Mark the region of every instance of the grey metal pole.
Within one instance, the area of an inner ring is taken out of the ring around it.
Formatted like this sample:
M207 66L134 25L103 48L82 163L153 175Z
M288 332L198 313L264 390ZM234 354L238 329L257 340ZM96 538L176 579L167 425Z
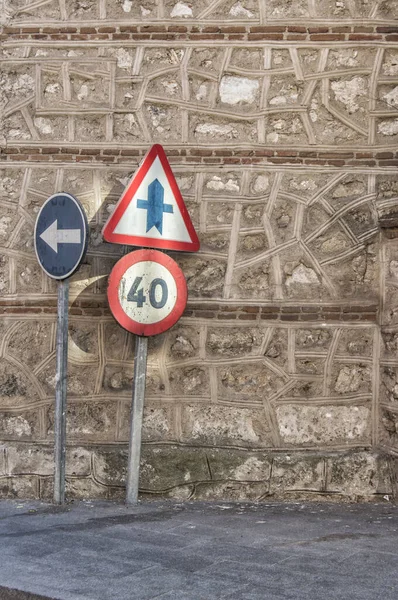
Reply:
M68 343L68 310L69 288L69 279L58 281L57 333L56 334L56 379L54 428L55 432L55 447L54 451L55 457L54 484L54 502L62 505L65 501L65 465L66 443L66 409L67 387L67 365Z
M137 336L135 346L133 393L132 405L130 415L130 426L129 449L126 490L126 503L130 505L134 505L138 503L139 474L143 413L145 393L147 356L148 348L148 338Z

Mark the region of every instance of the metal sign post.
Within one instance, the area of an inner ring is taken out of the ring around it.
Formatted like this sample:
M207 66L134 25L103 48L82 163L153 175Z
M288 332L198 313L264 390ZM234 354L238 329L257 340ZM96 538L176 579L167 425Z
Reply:
M42 206L36 220L34 236L34 244L37 258L41 267L48 276L58 281L57 328L56 339L56 378L54 432L55 436L54 453L54 503L63 504L65 499L66 416L67 376L68 332L68 316L69 278L78 268L86 253L88 241L88 225L87 218L81 205L78 200L68 193L63 192L52 195Z
M58 504L63 504L65 500L65 467L66 445L66 408L67 386L67 365L68 343L68 309L69 287L69 279L58 281L57 331L56 336L56 378L55 401L55 416L54 421L55 443L54 453L55 457L54 488L54 502Z
M174 325L182 315L187 301L187 287L184 275L174 260L160 251L141 249L125 256L115 265L110 275L108 285L108 297L110 308L115 318L122 327L137 335L136 342L134 366L133 401L130 418L130 436L127 481L127 503L135 505L138 501L139 472L147 355L147 337L162 333ZM105 240L112 243L177 251L198 252L200 245L199 240L163 147L156 143L148 152L130 181L104 227L102 232Z
M141 439L146 379L146 371L148 344L148 338L137 336L135 344L134 373L132 407L130 413L130 426L129 449L126 486L126 500L127 504L138 504L139 474L141 447Z
M156 250L143 249L130 253L118 261L110 274L108 286L108 299L111 310L116 320L127 330L136 334L132 409L130 415L130 428L129 451L126 491L126 504L137 504L138 498L141 437L145 391L148 336L159 334L173 326L181 316L185 308L187 300L187 285L182 270L172 258Z

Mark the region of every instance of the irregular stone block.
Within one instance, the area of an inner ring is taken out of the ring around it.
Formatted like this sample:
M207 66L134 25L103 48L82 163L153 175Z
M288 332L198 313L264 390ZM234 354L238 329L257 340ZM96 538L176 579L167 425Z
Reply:
M256 102L258 96L259 86L259 81L255 79L250 79L246 77L228 76L224 76L221 80L219 87L219 91L221 103L232 105L248 104L252 104Z
M78 447L72 448L68 447L66 451L66 476L84 477L88 477L91 473L91 451L83 447Z
M24 500L33 499L37 499L39 496L39 478L35 475L19 475L16 477L0 477L0 495L2 498L13 499L19 498Z
M225 233L210 233L202 234L201 239L201 249L205 252L218 253L222 255L226 256L228 252L230 237L230 233L229 232Z
M277 407L276 412L280 434L284 444L291 445L325 445L358 442L369 443L371 431L371 411L369 406L307 406L288 404L284 404Z
M169 377L172 393L181 395L208 396L210 392L209 389L209 376L207 368L193 366L191 367L185 367L178 369L174 368L169 370Z
M7 445L5 444L0 444L0 476L6 475L6 459Z
M325 485L324 476L324 459L317 457L300 454L287 455L274 456L272 466L272 472L270 486L270 493L282 497L285 492L298 491L322 491Z
M283 386L285 382L282 377L277 375L271 368L262 364L246 363L248 364L234 365L218 368L218 393L220 397L244 400L256 399L260 401L264 398L271 396Z
M68 395L76 397L83 396L89 396L93 394L95 389L97 375L98 363L89 365L77 364L69 362L68 367L67 389ZM45 368L38 374L38 378L45 391L47 396L53 397L55 392L56 380L56 367L55 358L51 362L46 364ZM72 353L80 354L78 347L72 349Z
M95 481L105 486L120 486L125 485L127 466L127 458L128 452L125 448L115 447L117 448L97 447L93 452L93 476Z
M174 432L173 413L173 408L170 406L154 406L147 404L144 408L142 431L142 437L143 441L148 441L152 442L157 441L176 441L176 437ZM119 434L118 439L122 441L129 441L131 400L123 402L121 409L121 414L119 418Z
M389 458L381 454L372 454L364 452L358 452L341 456L335 455L327 459L327 491L340 492L353 498L362 497L370 497L376 494L391 494L392 488L391 475L389 465Z
M0 362L0 398L1 406L5 408L15 408L26 403L28 396L30 402L34 402L39 400L39 396L37 391L28 378L17 366L8 362L6 358L2 358Z
M17 293L25 294L40 293L42 292L42 271L37 262L32 262L20 259L15 261L15 270Z
M251 353L256 351L262 343L263 333L257 329L253 328L209 328L206 343L206 348L209 356L228 356L232 357Z
M234 48L231 55L230 64L236 67L246 69L248 64L252 65L253 70L262 70L264 65L264 54L260 48Z
M349 328L342 330L337 350L337 354L348 354L352 356L364 356L368 357L372 356L374 340L374 329L370 328L368 329L362 328L348 329Z
M255 142L257 137L257 131L255 121L248 121L242 122L209 116L207 119L201 115L196 116L194 113L190 119L190 137L192 142L207 143L217 140L228 143L239 140L245 140L249 142Z
M178 360L191 358L198 355L199 349L199 338L200 332L199 328L191 327L182 327L177 325L169 332L168 345L168 358L171 360Z
M195 297L221 297L224 285L224 278L226 270L226 263L222 260L200 258L190 256L189 259L184 256L179 260L179 264L183 271L187 281L189 294Z
M273 299L273 291L271 270L270 261L266 260L258 265L242 269L236 269L234 273L232 289L231 290L231 297L235 298L254 299Z
M233 204L225 202L220 203L218 202L216 203L208 202L207 215L207 221L209 225L215 225L215 226L232 224L233 217L234 211Z
M90 478L66 478L65 489L66 497L72 499L84 499L88 500L97 499L108 499L109 495L109 490L107 486L102 485Z
M9 258L3 255L0 258L0 292L2 296L6 296L9 292L9 285L10 281L9 276Z
M225 501L246 501L251 502L262 499L268 495L268 483L260 482L241 482L237 481L221 482L215 482L208 481L196 483L193 499L206 501L219 499Z
M140 488L144 491L165 491L177 486L182 486L199 481L202 481L210 478L206 457L204 450L196 448L169 446L155 447L144 445L142 449L140 473Z
M126 346L128 333L124 330L116 323L106 323L104 327L104 335L106 342L105 346L105 350L107 358L115 360L122 360Z
M51 353L52 333L52 323L40 321L37 322L27 321L21 323L19 328L13 334L9 341L7 346L8 352L24 364L33 368L47 356Z
M380 415L380 425L379 429L380 433L380 438L382 442L389 447L392 448L398 447L398 414L391 410L384 408L382 408Z
M25 169L21 167L17 168L8 168L2 167L0 170L0 198L9 202L17 202L20 196L22 183L23 178L25 174Z
M371 393L371 374L370 369L367 365L357 364L350 364L345 366L335 365L332 376L333 382L333 387L336 392L341 395L346 394L350 394L358 392L367 393Z
M264 412L259 409L249 409L218 405L199 405L184 406L182 410L182 441L187 442L193 442L213 446L221 445L225 446L266 447L272 446L269 428L266 422Z
M363 110L366 102L361 97L367 96L368 92L369 81L368 78L361 76L356 76L350 79L331 80L331 88L338 103L342 104L344 109L350 114L356 113L362 105Z
M105 141L106 121L105 117L101 116L96 116L86 115L88 116L75 117L75 141L88 142L92 143Z
M36 439L40 437L40 427L38 411L26 411L18 412L18 414L5 412L0 412L0 438L4 439L15 440Z
M52 447L41 445L14 445L8 444L7 448L8 466L8 473L12 475L37 474L42 475L52 475L54 471L54 452Z
M283 107L288 105L300 103L303 90L303 86L301 82L299 82L292 76L277 76L272 78L271 85L269 91L269 104L272 106L279 106Z
M146 120L147 126L155 140L164 142L181 141L181 119L177 108L163 104L148 103L143 106L143 110Z
M98 326L96 323L77 323L72 320L69 326L68 349L68 356L76 361L82 362L86 361L89 362L96 361L99 353Z
M250 257L268 249L268 241L266 235L262 233L257 234L247 234L239 236L238 245L238 256L244 258Z
M128 392L132 390L133 372L133 365L106 365L103 383L103 388L108 391L117 392Z
M269 484L269 480L271 471L272 458L268 455L261 453L253 453L232 449L215 448L206 450L206 454L212 478L216 480L253 481L260 481Z
M189 63L190 67L198 69L202 71L204 70L213 74L219 74L223 59L224 53L224 49L220 47L210 46L206 47L199 47L193 48Z
M256 227L262 220L265 206L265 202L260 203L256 202L255 204L246 204L243 208L241 212L241 222L242 226L251 227Z
M2 80L2 102L5 109L10 103L18 103L27 99L35 94L35 85L34 70L33 66L23 65L15 65L9 67L5 64L3 67Z
M116 407L114 402L108 401L96 401L90 400L86 402L68 402L67 409L67 435L69 439L108 441L115 440L116 430ZM53 435L53 408L49 408L47 415L47 435Z

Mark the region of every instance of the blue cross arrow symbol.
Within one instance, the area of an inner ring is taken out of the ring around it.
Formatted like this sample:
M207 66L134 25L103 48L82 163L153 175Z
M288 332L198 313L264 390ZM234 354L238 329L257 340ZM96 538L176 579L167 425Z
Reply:
M173 205L164 203L164 188L157 178L148 186L148 200L137 199L137 208L147 209L147 214L146 233L154 226L158 229L159 233L162 235L163 221L163 213L173 213Z

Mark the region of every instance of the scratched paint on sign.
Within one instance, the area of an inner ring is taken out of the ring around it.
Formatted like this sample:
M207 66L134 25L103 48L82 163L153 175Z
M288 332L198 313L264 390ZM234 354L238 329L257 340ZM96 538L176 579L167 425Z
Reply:
M151 261L141 261L128 268L120 281L118 292L119 301L123 310L130 318L139 323L146 324L152 324L163 320L173 311L177 298L177 289L175 281L169 270L162 265Z

